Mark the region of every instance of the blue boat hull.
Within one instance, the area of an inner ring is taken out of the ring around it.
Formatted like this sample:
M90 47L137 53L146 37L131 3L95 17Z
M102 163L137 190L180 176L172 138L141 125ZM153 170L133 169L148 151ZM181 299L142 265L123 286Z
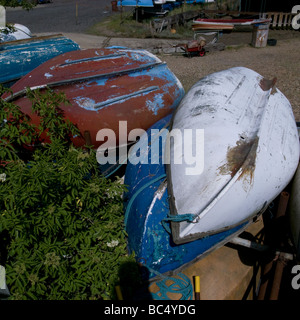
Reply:
M153 1L151 0L121 0L123 1L118 1L117 5L120 6L130 6L137 7L135 6L144 7L154 7Z
M149 164L140 164L134 165L129 162L126 169L125 180L128 190L124 196L126 212L125 213L125 225L128 236L128 246L129 252L135 252L136 260L148 268L149 274L146 276L153 280L159 274L169 274L179 271L188 265L200 259L213 250L223 245L233 237L241 233L249 224L249 222L245 222L237 227L191 242L179 245L174 244L169 229L167 219L169 212L168 190L166 184L166 173L164 164L162 164L162 148L159 148L160 155L151 152L151 144L156 143L158 136L154 134L150 135L151 129L157 129L168 128L171 114L158 122L148 130L148 137L151 137L147 154ZM158 164L150 164L152 155L152 159L158 156L160 160ZM138 145L132 152L140 152ZM163 147L166 136L161 138Z
M13 41L0 44L0 63L1 67L0 80L0 84L9 87L22 77L44 62L63 53L80 49L79 45L73 41L61 35L39 37L22 40Z

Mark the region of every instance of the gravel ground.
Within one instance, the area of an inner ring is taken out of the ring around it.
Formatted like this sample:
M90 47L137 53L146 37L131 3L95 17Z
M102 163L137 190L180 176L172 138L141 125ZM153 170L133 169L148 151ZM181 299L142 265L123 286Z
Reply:
M223 51L208 52L204 57L199 57L187 58L182 56L166 55L160 55L160 58L166 62L169 67L181 81L186 91L202 77L210 73L237 66L243 66L252 69L269 79L277 78L276 86L289 100L293 109L296 121L300 121L300 76L299 78L300 64L299 52L300 46L300 31L296 38L284 39L277 41L277 46L268 46L264 48L255 48L249 45L244 45L241 47L231 47Z

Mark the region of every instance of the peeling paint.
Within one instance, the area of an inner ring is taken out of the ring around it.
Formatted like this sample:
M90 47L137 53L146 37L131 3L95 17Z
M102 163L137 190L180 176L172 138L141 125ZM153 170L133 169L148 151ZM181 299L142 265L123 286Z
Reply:
M149 110L153 112L153 114L157 115L158 111L159 110L163 108L164 108L165 104L164 103L163 94L156 94L153 100L150 100L146 101L146 105Z
M125 49L91 49L68 52L52 59L41 65L12 87L14 95L9 99L14 100L26 109L30 110L29 102L26 98L26 87L35 88L43 88L47 86L57 92L63 91L71 105L61 106L70 121L76 124L82 133L86 130L90 131L93 147L98 148L101 143L96 141L97 132L103 128L112 129L119 138L119 121L128 120L128 132L137 127L145 129L163 117L172 112L178 105L184 94L184 89L176 77L161 60L146 51ZM84 145L78 138L74 143L78 146Z
M96 104L94 100L87 97L78 97L73 100L76 102L78 106L83 108L87 110L95 110L95 106Z
M54 76L53 75L49 73L45 73L44 75L46 78L50 78Z
M225 175L230 174L233 178L237 172L242 168L242 172L239 178L240 179L247 176L250 178L250 184L253 180L253 175L255 168L255 164L256 154L259 140L257 136L256 138L249 140L242 138L236 142L236 147L228 148L227 157L227 163L220 167L219 166L219 170L220 174Z
M53 35L51 36L46 36L33 38L17 41L7 44L6 43L0 44L1 53L0 58L1 71L0 78L0 83L9 83L10 86L19 79L37 67L44 62L60 54L70 51L80 50L79 46L71 40L63 36Z

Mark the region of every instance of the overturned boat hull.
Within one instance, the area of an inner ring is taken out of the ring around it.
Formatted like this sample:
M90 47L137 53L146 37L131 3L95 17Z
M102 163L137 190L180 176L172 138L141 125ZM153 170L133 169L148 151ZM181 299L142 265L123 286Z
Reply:
M0 83L8 88L21 78L44 62L54 57L66 52L78 50L81 48L73 41L59 34L55 35L45 36L7 42L0 44L0 62L1 66Z
M173 117L171 129L179 132L183 135L189 131L203 133L203 139L195 146L195 139L185 139L181 145L174 140L170 147L170 159L184 159L179 165L174 160L167 164L167 170L171 212L177 221L189 214L193 217L191 221L182 221L178 223L172 223L172 235L175 243L187 242L229 229L264 211L272 200L276 198L292 179L299 161L299 139L295 120L290 103L282 93L274 87L276 79L269 81L254 71L243 67L236 67L209 75L195 84L184 98ZM196 158L192 156L192 151L197 154Z
M16 40L27 39L32 37L31 31L25 26L20 24L11 24L10 27L3 28L1 29L0 27L0 43L5 42L13 41Z
M154 277L157 272L162 273L181 270L187 264L202 258L208 253L224 244L240 233L261 214L291 181L299 161L299 140L296 124L290 104L281 92L274 87L275 80L269 81L250 69L240 67L230 69L209 75L195 84L182 100L172 117L166 118L155 124L131 150L125 176L125 183L129 189L124 198L126 210L125 219L129 250L135 252L138 261L147 266L150 273L149 278Z
M168 130L171 118L171 114L158 122L148 130L148 137L152 137L148 144L148 150L141 154L138 143L133 147L129 159L135 154L139 154L141 160L139 164L133 164L129 161L126 168L125 179L124 184L127 186L128 190L124 196L125 216L125 225L128 236L128 248L130 253L134 252L136 260L144 266L147 271L144 275L147 279L154 280L162 274L169 275L174 272L178 272L189 265L204 257L212 251L220 247L242 232L252 221L244 222L234 228L191 242L178 245L175 244L169 227L170 208L169 207L169 196L166 173L164 162L164 154L163 149L166 143L167 133L162 130ZM155 143L161 143L161 148L156 148Z
M64 92L71 105L62 105L61 108L64 112L65 117L78 126L82 136L74 137L73 141L76 146L84 146L87 142L84 136L89 137L88 143L96 148L104 144L104 133L101 138L97 137L98 131L105 129L114 134L116 138L105 142L105 149L127 146L128 142L128 133L135 129L145 130L157 121L173 111L178 105L184 94L183 87L175 76L161 60L144 50L132 50L125 48L100 48L69 52L58 56L42 64L24 77L11 87L13 95L6 94L4 98L14 102L20 106L22 111L29 115L34 123L39 123L38 116L31 114L31 102L26 96L26 88L43 90L49 87L57 92ZM124 125L121 131L120 122Z
M236 26L246 26L270 23L271 19L208 19L200 18L193 21L193 28L198 29L216 29L231 30Z

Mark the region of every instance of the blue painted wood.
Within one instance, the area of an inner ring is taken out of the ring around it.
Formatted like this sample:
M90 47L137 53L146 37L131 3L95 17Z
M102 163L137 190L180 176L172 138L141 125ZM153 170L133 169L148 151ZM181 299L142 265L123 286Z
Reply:
M44 62L63 53L80 49L79 45L73 41L61 35L55 35L53 36L37 37L24 40L18 40L0 44L0 83L5 86L9 87L22 77Z
M162 148L159 148L159 164L151 164L151 157L156 159L157 153L151 153L151 149L156 143L159 136L159 132L163 127L168 128L168 124L171 118L171 114L159 121L147 131L149 143L148 150L142 150L137 143L131 151L131 156L135 153L139 155L144 152L144 156L148 158L149 164L140 164L134 165L129 162L126 169L125 180L128 190L124 196L124 205L126 210L125 217L125 225L128 236L128 246L129 252L135 252L136 260L146 266L148 270L148 278L154 279L158 273L163 274L167 274L174 271L178 271L188 264L193 262L204 256L211 251L219 247L244 230L248 224L248 221L236 227L217 234L205 237L195 241L179 245L174 244L172 237L168 229L168 223L163 221L168 217L169 211L168 191L166 186L165 192L159 190L162 186L166 177L165 167L162 161ZM166 134L161 138L162 146L165 144ZM158 191L161 196L160 200L156 196ZM157 128L156 132L150 131Z

